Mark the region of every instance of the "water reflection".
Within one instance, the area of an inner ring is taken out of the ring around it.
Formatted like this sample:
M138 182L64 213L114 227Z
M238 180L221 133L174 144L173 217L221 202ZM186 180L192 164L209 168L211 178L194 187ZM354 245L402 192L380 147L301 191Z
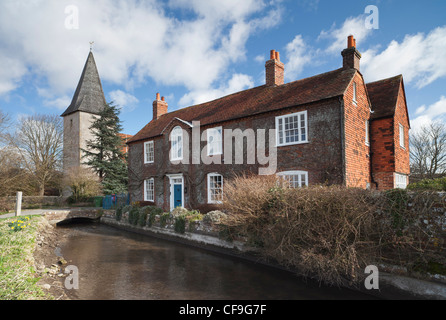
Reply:
M208 299L290 300L301 299L370 299L370 296L344 289L329 287L319 287L318 283L307 282L289 273L260 265L151 237L131 233L100 224L75 226L65 229L69 235L67 239L61 246L61 252L69 263L77 266L80 274L79 289L70 291L70 298L86 300L97 299L103 300L166 299L180 300L185 299L203 300Z

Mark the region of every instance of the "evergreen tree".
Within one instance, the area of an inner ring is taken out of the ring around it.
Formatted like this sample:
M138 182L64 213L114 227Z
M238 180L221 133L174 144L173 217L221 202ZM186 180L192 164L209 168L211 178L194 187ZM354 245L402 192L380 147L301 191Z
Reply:
M122 151L123 142L119 134L122 129L121 122L119 118L119 109L110 103L105 105L99 116L92 124L90 128L95 138L87 141L87 150L82 149L85 153L83 157L86 159L85 164L93 168L100 178L103 188L104 194L113 194L125 192L127 191L128 174L127 163Z

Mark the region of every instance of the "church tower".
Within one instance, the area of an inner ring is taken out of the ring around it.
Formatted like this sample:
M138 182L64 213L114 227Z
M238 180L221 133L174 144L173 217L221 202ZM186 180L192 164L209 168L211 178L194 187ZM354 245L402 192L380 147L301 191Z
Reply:
M90 51L75 92L72 101L70 105L62 115L64 121L63 154L63 165L64 173L79 169L82 165L82 159L83 153L80 149L86 149L86 141L94 139L90 129L91 125L105 105L106 101L93 53Z

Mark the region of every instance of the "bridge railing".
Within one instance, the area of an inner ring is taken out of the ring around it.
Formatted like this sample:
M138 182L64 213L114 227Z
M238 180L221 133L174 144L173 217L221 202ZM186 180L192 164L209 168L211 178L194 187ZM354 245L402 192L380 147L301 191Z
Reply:
M103 197L102 206L104 210L116 209L117 207L130 204L130 198L129 194L121 194L117 195L113 194L115 195L108 195Z

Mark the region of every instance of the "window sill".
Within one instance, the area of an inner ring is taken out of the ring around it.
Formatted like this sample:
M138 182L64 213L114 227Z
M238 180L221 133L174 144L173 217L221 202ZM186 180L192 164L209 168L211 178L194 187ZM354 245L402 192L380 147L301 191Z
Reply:
M224 202L220 201L209 201L208 199L208 204L221 204Z
M281 145L277 144L276 146L277 148L282 147L290 146L295 145L307 144L310 142L308 141L301 141L303 142L298 142L283 144L279 144Z

